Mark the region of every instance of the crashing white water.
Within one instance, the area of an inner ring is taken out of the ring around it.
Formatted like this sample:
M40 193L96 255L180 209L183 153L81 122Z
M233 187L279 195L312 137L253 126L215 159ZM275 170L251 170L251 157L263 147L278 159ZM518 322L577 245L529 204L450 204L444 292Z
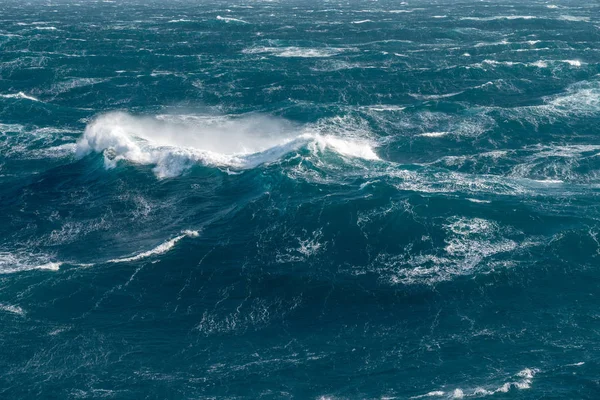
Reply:
M106 167L113 168L120 160L126 160L132 163L155 166L154 171L159 178L173 177L179 175L193 165L198 163L208 165L238 169L246 169L274 161L289 153L302 147L307 147L314 151L332 150L342 156L376 160L378 157L369 141L361 138L349 138L320 133L320 128L299 127L285 120L257 115L236 118L224 116L165 115L153 117L141 117L119 112L101 115L87 126L83 135L76 143L76 155L82 157L93 152L104 152Z

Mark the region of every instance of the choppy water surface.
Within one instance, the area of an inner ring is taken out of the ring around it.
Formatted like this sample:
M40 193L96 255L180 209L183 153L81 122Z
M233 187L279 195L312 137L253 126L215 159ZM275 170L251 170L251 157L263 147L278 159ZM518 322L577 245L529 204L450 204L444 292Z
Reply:
M598 398L600 243L600 3L593 1L249 1L245 2L141 1L2 1L0 12L0 398L38 398L193 399L208 398L379 399L386 398Z

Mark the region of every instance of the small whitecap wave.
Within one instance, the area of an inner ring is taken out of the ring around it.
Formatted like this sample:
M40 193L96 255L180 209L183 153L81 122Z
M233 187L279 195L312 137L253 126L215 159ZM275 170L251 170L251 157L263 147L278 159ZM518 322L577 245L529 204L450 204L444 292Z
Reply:
M485 59L482 63L478 64L474 64L471 66L478 67L483 67L483 65L512 67L517 66L531 67L544 68L548 68L548 62L553 62L550 60L546 61L540 60L533 62L528 62L506 61L502 61L489 59Z
M520 20L518 19L526 20L530 20L538 18L536 16L528 15L499 15L501 16L479 17L463 17L459 18L462 20L475 21L485 21L506 20Z
M254 47L242 50L242 53L247 54L270 54L278 57L291 58L325 58L334 56L353 49L343 48L334 48L330 47L316 48L311 48L290 46L288 47Z
M373 22L372 20L368 19L364 20L356 21L352 21L352 24L361 24Z
M588 22L590 21L590 17L584 16L563 15L562 15L559 18L560 20L572 22Z
M440 397L445 395L446 393L443 391L431 391L431 392L421 395L411 397L411 399L420 399L430 397Z
M32 96L26 94L22 92L17 92L19 93L11 94L0 94L0 97L10 99L23 99L37 102L41 101L36 98Z
M37 256L29 254L20 254L8 252L0 252L0 274L8 274L27 271L36 270L58 271L63 262L52 261L46 256Z
M56 83L52 85L48 92L52 94L56 95L68 92L71 90L87 86L92 86L99 83L106 81L108 79L98 78L76 78Z
M466 200L467 200L474 203L487 204L491 203L492 202L488 200L484 200L472 198L466 198Z
M430 94L432 95L415 94L409 93L410 96L416 99L421 100L438 100L453 97L459 95L463 93L462 91L459 92L443 94Z
M569 367L577 367L582 366L586 363L584 362L576 362L578 363L567 364L564 366Z
M4 304L0 303L0 311L2 311L22 316L24 316L26 313L24 309L18 306L13 305L9 304Z
M398 112L402 111L406 109L407 108L403 106L393 105L389 105L382 104L378 105L366 106L360 108L372 111L381 112Z
M122 263L136 261L150 257L164 254L171 250L179 241L186 237L194 238L199 237L200 233L197 231L190 230L186 230L180 235L163 243L152 249L129 257L108 260L107 263Z
M516 374L511 381L505 383L498 387L490 385L481 386L471 389L455 388L452 392L437 391L433 391L423 395L411 397L411 399L420 399L430 397L435 397L448 396L448 398L457 399L461 399L467 397L481 397L488 396L500 393L507 393L511 391L511 389L523 390L530 389L535 375L540 372L538 369L525 368Z
M425 137L436 138L442 137L448 135L449 132L441 131L439 132L429 132L418 134L417 136Z
M222 21L227 22L225 23L234 22L248 24L248 22L240 19L228 17L217 16L216 19Z

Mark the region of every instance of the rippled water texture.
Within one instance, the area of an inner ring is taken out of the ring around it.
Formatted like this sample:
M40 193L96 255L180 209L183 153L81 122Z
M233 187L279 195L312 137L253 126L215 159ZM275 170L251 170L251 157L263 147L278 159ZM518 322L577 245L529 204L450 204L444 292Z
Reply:
M219 2L197 1L0 1L0 398L5 399L283 399L483 398L514 399L600 399L598 289L600 282L600 5L597 1L275 1Z

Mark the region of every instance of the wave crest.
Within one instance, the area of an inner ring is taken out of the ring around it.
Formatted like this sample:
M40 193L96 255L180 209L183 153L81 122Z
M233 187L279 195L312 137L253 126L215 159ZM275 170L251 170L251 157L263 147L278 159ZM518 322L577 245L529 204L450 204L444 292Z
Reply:
M323 125L301 128L286 120L263 116L230 117L226 116L164 115L152 117L139 117L120 112L114 112L100 116L87 126L83 136L76 143L76 153L79 158L94 152L103 153L106 167L113 168L121 160L144 165L155 165L154 171L158 178L176 177L195 164L199 164L238 169L247 169L278 160L285 155L302 147L306 147L313 152L331 150L343 156L375 160L379 158L368 141L319 133Z

